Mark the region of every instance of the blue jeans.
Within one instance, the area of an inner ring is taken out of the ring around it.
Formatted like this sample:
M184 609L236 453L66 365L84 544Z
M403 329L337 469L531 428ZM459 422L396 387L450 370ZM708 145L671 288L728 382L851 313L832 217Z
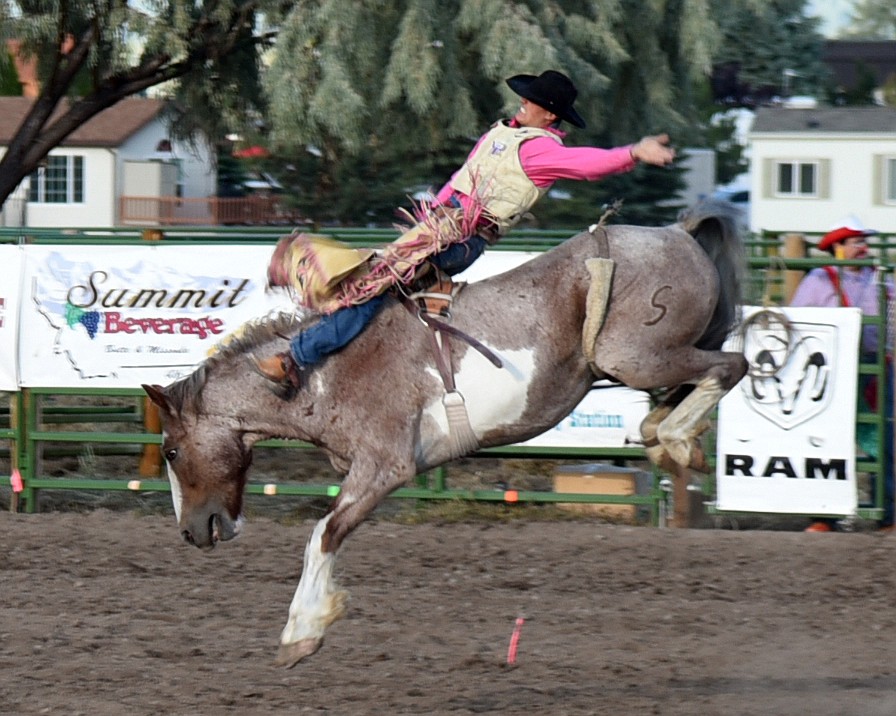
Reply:
M473 264L485 250L487 243L482 237L476 235L464 242L455 244L428 259L437 268L451 276L461 272Z
M302 366L314 365L330 354L339 350L360 334L373 319L385 302L386 294L381 294L364 303L343 308L323 317L317 322L297 335L290 343L290 352L295 361ZM464 242L455 244L430 258L429 262L450 276L459 273L474 263L484 251L487 244L485 240L479 236L474 236Z

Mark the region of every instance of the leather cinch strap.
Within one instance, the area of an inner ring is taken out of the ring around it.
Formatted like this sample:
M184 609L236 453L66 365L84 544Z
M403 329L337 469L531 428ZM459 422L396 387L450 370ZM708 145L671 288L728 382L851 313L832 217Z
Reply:
M457 391L447 336L451 336L461 338L478 351L498 368L504 367L502 361L491 351L477 340L448 324L429 315L415 302L402 296L402 302L408 311L420 319L429 330L430 340L439 372L446 390L443 400L449 427L449 438L452 457L459 457L477 451L480 446L477 438L471 427L463 396Z
M425 313L414 302L404 299L402 303L410 313L414 315L429 328L438 367L447 390L455 390L455 383L447 343L439 341L436 334L441 333L462 339L481 354L497 368L503 368L503 363L497 355L479 341L471 336L448 324Z

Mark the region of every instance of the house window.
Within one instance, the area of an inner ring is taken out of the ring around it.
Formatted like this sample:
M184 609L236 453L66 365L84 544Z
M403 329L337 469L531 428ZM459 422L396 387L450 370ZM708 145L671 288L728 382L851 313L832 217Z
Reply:
M814 197L818 195L818 186L819 168L817 162L777 162L776 194L780 196L807 197Z
M31 174L30 185L29 201L41 203L80 203L84 202L83 191L84 183L83 156L48 156L46 165Z

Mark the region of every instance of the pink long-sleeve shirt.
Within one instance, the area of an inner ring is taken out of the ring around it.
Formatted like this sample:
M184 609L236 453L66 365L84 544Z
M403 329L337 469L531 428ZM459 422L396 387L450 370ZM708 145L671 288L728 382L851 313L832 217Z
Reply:
M608 149L592 147L567 147L548 137L542 136L525 141L520 147L519 154L523 170L536 186L546 189L559 179L570 179L594 181L613 174L631 171L637 164L631 157L631 145ZM463 208L467 208L472 201L471 197L455 191L448 181L436 195L435 205L447 204L455 196ZM547 129L562 138L566 136L566 132L553 128ZM475 151L486 135L482 135L471 152ZM514 119L509 126L519 126Z

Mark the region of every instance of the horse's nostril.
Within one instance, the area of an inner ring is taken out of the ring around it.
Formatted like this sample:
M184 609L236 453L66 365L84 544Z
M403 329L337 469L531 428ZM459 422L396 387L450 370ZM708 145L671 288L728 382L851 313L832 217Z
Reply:
M191 532L188 530L184 530L181 532L183 540L191 545L195 545L195 542Z

